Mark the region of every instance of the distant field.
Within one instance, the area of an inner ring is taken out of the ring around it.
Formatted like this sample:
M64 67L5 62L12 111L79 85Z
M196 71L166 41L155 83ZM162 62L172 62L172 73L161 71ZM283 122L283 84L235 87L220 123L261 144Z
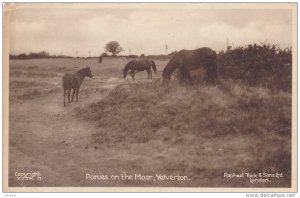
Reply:
M93 74L102 78L107 77L117 77L122 78L122 70L127 62L133 59L127 58L103 58L103 61L100 65L97 58L84 59L80 58L70 58L60 59L40 59L18 60L10 60L10 71L21 70L31 72L37 72L41 73L45 72L54 73L58 73L60 74L68 72L75 72L81 68L89 66L92 70ZM162 70L166 64L167 64L168 60L154 60L157 66L159 71L163 71ZM146 72L144 72L138 75L137 74L137 78L144 76L148 76Z
M128 75L126 80L124 81L122 70L127 62L131 60L127 58L104 58L102 64L98 63L98 58L85 59L77 58L66 58L64 59L40 59L18 60L10 60L10 89L10 98L17 97L25 91L28 96L28 91L45 91L45 89L61 89L62 77L64 73L74 73L80 69L89 66L91 69L95 79L86 78L81 88L85 91L85 88L91 89L92 87L100 89L101 88L111 88L123 82L133 82L130 75ZM157 60L156 63L158 69L158 73L153 75L153 79L160 78L162 69L166 65L168 60ZM147 71L143 72L136 73L136 81L147 79Z
M134 186L201 187L289 187L291 183L291 93L271 90L260 87L251 87L228 80L219 79L218 85L198 84L194 86L183 86L174 81L169 86L161 86L160 78L163 69L169 60L155 60L158 70L157 74L153 74L153 80L147 80L147 72L138 72L134 82L128 74L126 81L122 75L122 69L130 59L122 58L104 58L102 64L98 64L98 59L50 59L16 60L10 61L9 92L10 96L9 117L9 186ZM79 95L79 103L74 102L64 107L61 82L63 73L74 72L87 66L91 67L94 79L86 78L83 83ZM154 175L159 174L188 176L188 181L136 181L86 180L86 174L94 175L105 174L109 175L121 173L132 174ZM259 181L252 183L249 178L238 178L228 179L224 177L225 173L264 173L268 174L283 173L281 179L268 177L268 181ZM32 181L24 182L18 181L14 175L16 171L20 172L41 171L43 182Z

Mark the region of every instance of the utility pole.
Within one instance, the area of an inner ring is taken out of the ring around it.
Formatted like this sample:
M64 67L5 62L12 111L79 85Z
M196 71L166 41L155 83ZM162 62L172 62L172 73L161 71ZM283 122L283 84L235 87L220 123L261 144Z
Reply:
M227 45L226 48L228 52L229 46L228 45L229 41L228 36L227 39Z
M168 54L168 45L167 44L165 45L166 55Z

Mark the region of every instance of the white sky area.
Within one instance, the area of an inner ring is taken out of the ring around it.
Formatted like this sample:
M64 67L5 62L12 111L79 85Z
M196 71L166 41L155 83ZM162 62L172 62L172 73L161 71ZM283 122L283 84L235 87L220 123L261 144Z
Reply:
M10 39L10 53L15 54L44 51L57 55L61 54L75 56L77 50L79 56L88 56L90 51L91 56L97 56L103 52L105 44L111 41L118 41L124 50L120 54L127 55L131 49L131 54L166 54L165 44L168 44L168 53L176 50L209 47L217 51L226 49L226 42L228 37L230 45L238 46L242 45L265 42L278 45L283 48L292 46L292 14L291 9L266 9L250 9L246 8L228 9L216 8L212 6L204 8L197 4L191 5L182 4L163 6L156 4L149 6L142 4L126 4L126 6L106 6L102 4L95 6L69 6L69 4L61 4L54 6L32 6L28 5L12 9L9 21Z

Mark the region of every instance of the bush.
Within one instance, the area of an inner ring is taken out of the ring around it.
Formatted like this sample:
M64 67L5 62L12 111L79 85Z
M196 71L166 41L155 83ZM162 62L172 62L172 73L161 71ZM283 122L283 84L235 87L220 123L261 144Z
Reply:
M235 80L239 80L248 84L252 86L262 86L267 87L273 89L278 89L286 91L291 91L292 69L292 53L291 49L286 49L282 50L274 45L266 44L259 45L255 44L251 45L227 50L226 52L222 51L218 53L218 57L219 75L223 78L230 78Z

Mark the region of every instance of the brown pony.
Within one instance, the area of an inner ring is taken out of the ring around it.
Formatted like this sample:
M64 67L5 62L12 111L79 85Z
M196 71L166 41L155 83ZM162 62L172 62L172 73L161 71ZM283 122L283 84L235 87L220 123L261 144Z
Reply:
M73 74L70 74L68 73L64 75L62 80L63 86L64 102L64 106L66 106L65 101L65 96L67 91L68 97L68 103L73 102L73 99L76 91L76 100L78 103L78 95L79 89L86 75L87 76L91 78L93 77L93 76L91 72L90 67L86 67L86 68L80 70ZM70 102L70 93L73 88L73 92L72 97Z
M214 83L216 78L217 78L217 57L216 52L206 47L205 47L193 50L182 50L176 53L166 66L163 71L163 83L166 83L170 79L173 72L178 68L181 74L182 79L186 78L189 80L190 84L193 84L190 74L190 70L196 70L201 68L202 67L206 70L207 80L213 83Z
M124 68L123 70L123 74L124 80L126 77L129 69L130 70L131 70L130 74L131 74L133 80L135 79L135 75L136 71L142 71L146 70L148 74L148 79L152 79L152 73L151 68L153 69L156 74L156 66L154 61L150 59L142 57L143 58L140 58L134 59L127 63Z

